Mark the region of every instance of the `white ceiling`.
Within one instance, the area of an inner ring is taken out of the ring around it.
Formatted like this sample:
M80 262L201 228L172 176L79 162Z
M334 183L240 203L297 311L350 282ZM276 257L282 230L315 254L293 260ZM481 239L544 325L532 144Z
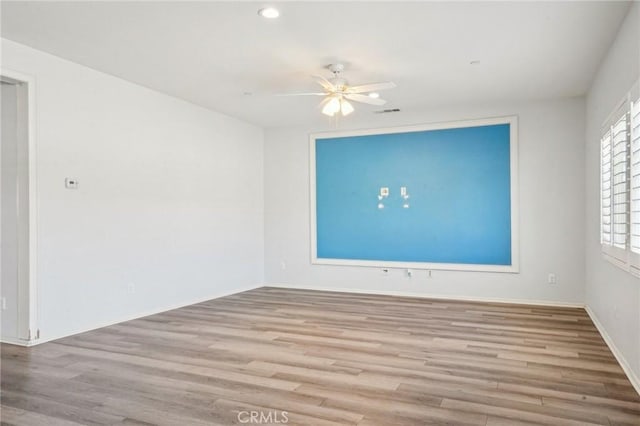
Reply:
M266 20L255 13L265 3L239 2L2 2L1 36L131 81L265 127L313 124L325 119L316 107L320 97L276 97L274 93L317 90L310 74L329 74L322 67L339 59L348 65L344 75L353 85L382 80L393 80L399 87L382 93L388 108L407 110L453 104L566 97L584 95L606 51L612 41L631 3L610 1L592 2L275 2L281 13L280 19ZM357 104L355 115L369 115L381 108Z

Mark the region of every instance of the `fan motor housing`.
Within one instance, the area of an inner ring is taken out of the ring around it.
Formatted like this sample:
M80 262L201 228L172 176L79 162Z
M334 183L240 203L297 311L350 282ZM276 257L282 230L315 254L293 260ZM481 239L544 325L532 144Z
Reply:
M328 65L328 69L335 74L337 74L343 71L344 69L344 64L338 63L334 64L332 64Z
M337 77L329 79L329 81L336 87L337 91L341 92L341 91L345 90L348 84L347 80L342 78Z

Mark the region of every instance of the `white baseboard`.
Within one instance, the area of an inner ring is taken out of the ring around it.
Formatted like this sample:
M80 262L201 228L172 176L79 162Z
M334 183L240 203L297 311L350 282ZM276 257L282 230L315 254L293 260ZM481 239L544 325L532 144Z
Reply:
M467 296L443 295L439 294L419 293L399 291L378 290L343 288L326 287L320 286L296 285L277 283L269 283L264 285L267 287L285 288L348 293L384 295L406 297L412 297L430 299L463 301L514 304L561 307L578 308L584 308L585 304L577 302L569 302L547 301L523 299L491 298Z
M27 347L32 346L34 346L34 341L29 341L11 337L9 337L3 336L5 337L0 337L0 343L2 343L21 346Z
M640 378L635 374L623 354L618 350L612 338L611 338L593 310L587 305L585 309L592 321L603 338L625 373L638 394L640 395Z
M200 298L173 305L166 306L161 308L138 313L133 315L102 323L98 323L87 327L83 327L78 329L52 336L43 336L39 339L28 342L22 341L11 342L7 341L6 343L16 344L23 346L33 346L59 339L101 328L140 318L180 308L239 293L262 287L262 283L257 285L249 286L232 291L210 295L204 298Z

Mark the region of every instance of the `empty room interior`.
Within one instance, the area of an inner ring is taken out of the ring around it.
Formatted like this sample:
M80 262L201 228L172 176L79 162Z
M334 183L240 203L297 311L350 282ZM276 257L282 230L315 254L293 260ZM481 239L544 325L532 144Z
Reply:
M4 425L215 425L247 424L338 425L640 425L640 1L460 2L339 1L1 1L0 5L1 163L0 422Z

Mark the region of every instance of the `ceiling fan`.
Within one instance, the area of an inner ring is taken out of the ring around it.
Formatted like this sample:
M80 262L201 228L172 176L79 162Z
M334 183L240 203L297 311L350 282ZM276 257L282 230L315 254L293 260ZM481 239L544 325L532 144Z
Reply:
M333 78L327 79L321 76L314 76L316 82L324 88L325 92L299 93L286 94L283 96L325 96L325 98L321 103L323 114L333 117L335 114L340 113L345 116L353 112L354 108L349 101L357 102L379 106L384 105L386 101L380 98L377 92L382 90L389 89L396 87L395 83L391 82L385 82L371 83L354 86L349 86L347 80L340 76L344 69L344 65L340 63L332 64L327 67L333 74Z

